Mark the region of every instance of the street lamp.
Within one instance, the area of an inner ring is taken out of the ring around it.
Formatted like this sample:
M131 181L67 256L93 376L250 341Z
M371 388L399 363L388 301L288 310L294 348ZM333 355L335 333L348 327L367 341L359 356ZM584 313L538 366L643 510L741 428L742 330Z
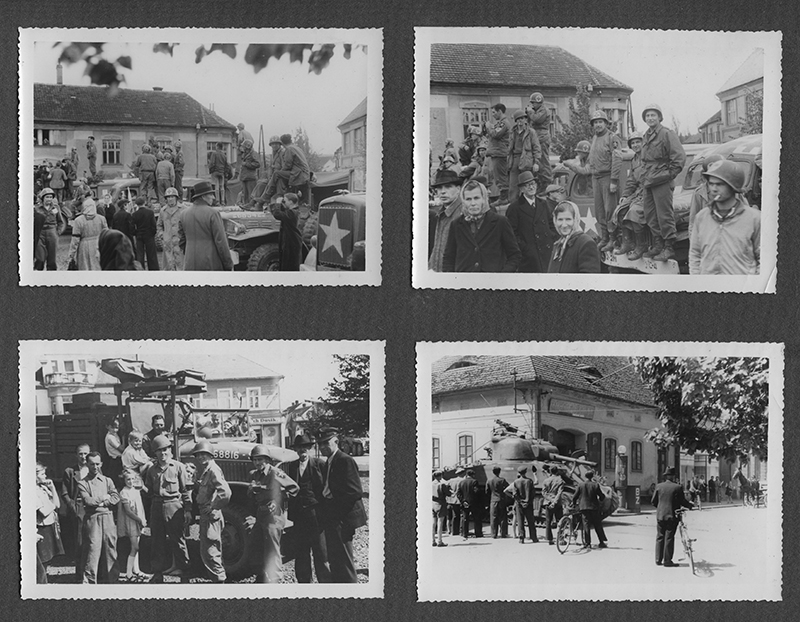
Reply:
M627 473L628 460L626 447L624 445L620 445L617 450L617 463L616 476L617 488L621 495L621 507L624 509L628 509L627 504L627 482L628 478Z

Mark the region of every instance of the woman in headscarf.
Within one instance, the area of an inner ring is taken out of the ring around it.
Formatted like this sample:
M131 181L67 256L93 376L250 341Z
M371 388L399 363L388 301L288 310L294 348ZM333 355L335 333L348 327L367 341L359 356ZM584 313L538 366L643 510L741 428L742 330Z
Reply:
M36 506L37 512L36 516L37 534L37 583L47 583L46 566L54 557L65 554L60 535L58 516L58 509L60 505L59 496L52 481L47 476L45 466L37 462L36 469Z
M575 203L568 201L562 201L554 209L553 217L556 230L560 237L554 244L548 273L599 273L601 264L600 255L596 244L591 237L581 230L581 219L578 207Z
M508 220L490 209L487 189L483 184L475 180L470 180L461 188L462 216L455 220L451 226L443 258L443 272L515 272L521 259L521 254L512 228Z
M129 238L120 231L113 229L102 230L99 239L100 266L102 270L117 270L122 271L137 270L134 250Z
M100 233L108 228L105 218L97 214L96 204L93 198L86 198L82 205L82 213L73 221L72 238L69 255L70 262L76 261L78 270L101 270L100 255L98 247Z

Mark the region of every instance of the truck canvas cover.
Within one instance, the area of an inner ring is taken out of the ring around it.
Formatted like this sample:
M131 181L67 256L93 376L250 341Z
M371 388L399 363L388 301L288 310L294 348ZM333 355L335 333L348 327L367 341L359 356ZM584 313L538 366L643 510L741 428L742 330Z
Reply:
M100 369L107 374L118 379L123 383L137 383L150 380L174 380L181 385L199 387L205 387L205 375L201 372L189 369L172 372L150 365L143 361L120 358L102 359Z

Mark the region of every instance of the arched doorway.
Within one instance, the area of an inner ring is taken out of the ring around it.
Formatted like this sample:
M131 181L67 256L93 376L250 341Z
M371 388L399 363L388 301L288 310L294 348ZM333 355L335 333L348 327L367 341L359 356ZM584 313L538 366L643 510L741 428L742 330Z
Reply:
M556 446L560 455L569 456L577 449L585 449L584 442L584 435L581 431L567 429L557 430L551 426L543 425L541 429L541 433L544 440Z

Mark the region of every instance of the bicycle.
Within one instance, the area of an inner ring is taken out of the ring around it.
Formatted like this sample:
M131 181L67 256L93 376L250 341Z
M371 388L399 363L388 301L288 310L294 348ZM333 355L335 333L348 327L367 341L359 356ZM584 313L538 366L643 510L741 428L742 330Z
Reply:
M560 519L557 526L556 539L556 547L560 554L564 554L571 546L583 547L583 539L582 518L580 513L575 510L570 510L567 514Z
M692 543L696 540L689 537L688 529L683 519L683 514L687 511L685 508L681 508L675 511L678 519L678 528L684 551L689 560L691 570L693 575L695 574L695 569L694 565Z

